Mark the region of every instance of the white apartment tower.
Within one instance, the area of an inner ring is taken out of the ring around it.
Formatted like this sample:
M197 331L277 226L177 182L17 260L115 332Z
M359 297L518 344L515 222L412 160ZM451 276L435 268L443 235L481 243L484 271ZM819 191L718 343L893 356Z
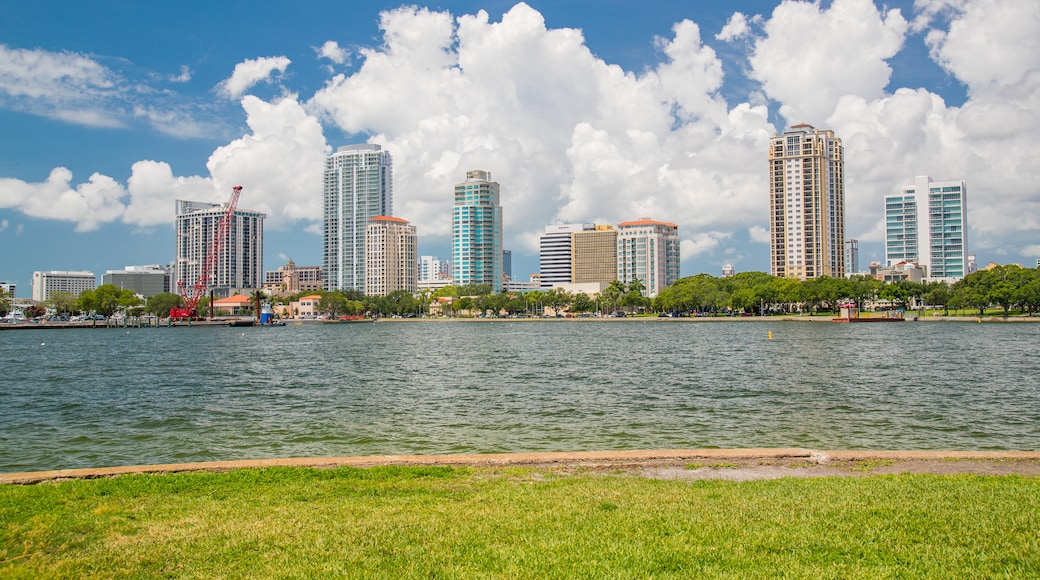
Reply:
M786 132L771 139L769 153L771 272L774 276L801 279L845 276L845 203L843 143L829 130L819 130L807 124L799 124L792 127Z
M399 290L415 293L417 289L417 228L404 219L387 216L377 216L369 221L366 233L366 262L365 266L366 278L365 282L366 294L374 296L384 296Z
M680 242L677 224L642 218L638 220L618 224L617 235L617 266L618 280L627 285L635 279L639 279L645 287L644 295L653 298L663 289L672 285L680 278Z
M324 222L324 273L326 290L354 289L365 292L365 236L369 220L378 216L387 216L392 214L392 159L389 152L374 144L340 146L335 153L326 157L323 176Z
M913 185L902 186L900 193L885 196L886 240L886 264L891 267L900 262L911 262L925 269L927 280L957 281L969 273L969 256L967 251L966 182L962 180L934 182L929 176L917 176Z
M216 257L214 271L209 273L209 287L225 297L236 290L261 288L263 280L262 258L263 242L263 225L266 215L252 210L236 209L232 215L226 238L222 242L220 255ZM228 205L176 200L176 247L172 286L174 293L182 281L189 289L199 281L215 233Z
M540 283L542 288L551 288L559 284L569 284L573 282L572 271L573 267L572 258L572 244L573 234L584 231L594 230L594 224L562 224L546 226L545 231L540 238Z
M503 273L502 208L500 204L499 184L490 180L490 172L483 170L471 170L466 173L466 180L454 186L454 199L452 228L453 242L452 256L453 282L456 286L477 285L489 285L495 293L503 289Z

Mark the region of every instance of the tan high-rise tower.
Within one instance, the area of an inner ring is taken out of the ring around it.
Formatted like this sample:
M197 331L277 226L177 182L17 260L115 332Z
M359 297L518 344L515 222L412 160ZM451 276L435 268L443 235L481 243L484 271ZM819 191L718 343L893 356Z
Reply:
M417 237L416 228L403 219L389 216L378 216L369 220L365 237L366 259L365 270L366 274L365 285L367 295L384 296L399 290L415 293L417 289L418 264L417 257Z
M799 124L792 127L786 132L771 139L769 153L770 203L770 271L774 276L801 279L809 279L823 276L845 277L845 202L843 146L831 130L819 130L807 124Z

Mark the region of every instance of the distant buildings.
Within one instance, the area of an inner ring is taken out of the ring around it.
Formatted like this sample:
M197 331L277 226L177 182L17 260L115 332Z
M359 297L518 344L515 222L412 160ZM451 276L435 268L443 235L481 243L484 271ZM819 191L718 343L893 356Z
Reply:
M678 280L680 272L680 243L677 224L662 222L646 218L618 224L617 237L617 258L618 280L627 285L637 278L645 285L644 295L653 298L663 289L673 284Z
M725 278L730 277L735 275L735 270L732 264L726 263L722 268L721 273L721 277Z
M417 292L417 228L404 219L388 216L378 216L371 219L366 231L365 270L366 274L365 285L367 295L376 296L384 296L396 291L406 291L412 293Z
M125 290L130 290L146 299L161 293L168 293L173 291L171 272L159 264L140 266L127 266L122 270L109 270L102 277L102 284L110 284Z
M273 271L265 271L263 290L270 295L287 296L302 292L310 292L319 291L324 288L323 266L297 266L291 258L286 264Z
M885 196L886 252L886 264L892 266L900 262L909 262L919 265L925 270L927 279L953 281L961 279L968 273L969 259L967 251L966 186L964 180L935 182L928 176L917 176L914 184L902 187L900 193Z
M365 235L369 220L375 217L392 215L392 156L378 145L360 144L339 147L335 153L326 157L323 176L324 222L323 242L325 290L353 289L365 292Z
M38 303L49 300L55 292L67 293L77 298L83 291L96 289L96 278L93 272L85 271L35 271L32 277L32 300Z
M807 124L798 124L781 135L774 135L769 144L770 237L770 273L779 277L809 279L823 276L844 277L846 271L844 258L845 214L844 160L842 142L829 130L819 130Z
M467 171L465 181L454 186L454 199L452 229L453 244L452 249L453 283L458 286L473 285L489 285L494 293L503 289L503 249L502 210L498 183L491 181L489 172L484 170Z
M551 288L556 285L572 283L572 238L575 233L594 229L593 224L561 224L547 226L539 242L540 284L545 288Z
M16 294L16 284L7 282L0 282L0 291L3 291L9 297L14 298Z
M208 288L221 296L230 296L237 290L261 288L263 279L262 261L264 213L237 208L232 216L227 236L222 243L220 254L216 259L214 271L210 273ZM189 289L199 281L215 233L226 209L226 204L216 204L177 200L175 228L175 256L172 291L179 292L182 283Z
M857 239L847 239L845 242L845 254L846 276L850 276L859 272L859 243Z

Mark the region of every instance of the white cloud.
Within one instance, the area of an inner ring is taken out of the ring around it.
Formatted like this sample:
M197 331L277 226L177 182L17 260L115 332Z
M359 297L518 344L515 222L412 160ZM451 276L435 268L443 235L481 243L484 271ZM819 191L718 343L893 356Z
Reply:
M261 81L270 81L271 77L275 72L282 74L291 62L287 57L280 56L278 57L261 57L254 59L248 59L236 65L231 77L221 82L218 86L219 93L231 99L237 99L249 89Z
M765 36L757 40L750 60L753 78L761 82L767 96L781 103L780 112L791 124L805 122L819 126L831 115L839 97L850 95L872 100L882 96L891 76L891 69L886 61L898 53L902 46L908 25L898 9L880 12L870 0L835 0L829 8L823 9L819 3L783 1L774 11L765 25Z
M180 71L178 75L171 76L168 80L175 83L184 83L189 82L192 78L192 72L189 66L185 65L181 65Z
M316 118L308 114L293 95L271 104L248 94L241 101L251 133L215 150L206 163L220 200L226 199L234 185L243 185L240 207L266 212L269 227L280 228L299 220L320 220L322 216L322 166L328 149L321 126Z
M761 244L770 244L770 233L767 228L759 226L753 226L747 229L749 237L753 242Z
M335 63L341 65L349 61L350 53L347 49L341 48L336 41L328 40L319 48L315 49L319 58L325 58Z
M730 18L720 32L715 38L722 41L727 42L747 36L751 33L746 16L740 12L735 12Z
M118 220L125 210L120 200L125 197L127 192L119 183L109 177L96 173L86 182L71 188L72 172L60 166L52 171L47 180L41 183L30 183L10 178L0 179L0 208L12 208L32 217L74 222L79 233L96 230L100 225Z
M690 259L712 251L719 247L721 239L729 238L729 234L720 234L716 232L707 233L701 232L685 238L680 241L680 251L681 255L684 260Z
M1040 258L1040 244L1031 244L1022 248L1021 253L1022 256ZM1026 264L1027 267L1035 266L1035 262L1033 265Z
M1040 4L1032 0L976 0L969 2L959 2L946 8L954 14L948 30L932 29L927 37L932 56L945 69L967 84L972 95L1003 90L1023 83L1026 76L1040 70Z
M140 226L149 226L158 224L169 223L173 220L175 201L180 200L216 202L212 181L208 178L196 176L188 177L174 177L170 166L164 162L146 160L133 163L132 173L127 182L127 186L130 197L123 218L124 222Z
M9 226L9 221L6 219L2 219L4 220L0 220L0 232L2 232L6 231Z
M108 105L123 83L117 74L88 57L68 52L53 52L37 49L33 50L17 49L0 44L0 96L6 106L15 110L94 127L119 127L118 111L112 111Z

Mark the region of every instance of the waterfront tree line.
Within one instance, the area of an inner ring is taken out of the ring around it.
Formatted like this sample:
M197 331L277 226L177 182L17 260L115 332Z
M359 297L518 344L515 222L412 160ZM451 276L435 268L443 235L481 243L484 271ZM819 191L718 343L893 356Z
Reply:
M1040 311L1040 269L1005 265L977 271L954 283L897 281L883 282L862 274L846 278L823 277L802 281L777 277L761 272L743 272L723 279L704 273L682 278L652 299L642 296L646 286L639 279L626 284L616 280L601 292L591 295L583 293L571 294L559 288L535 291L493 293L488 285L453 286L416 293L396 291L384 296L368 296L356 290L299 293L289 297L268 297L257 290L250 295L254 315L262 302L270 302L276 316L291 317L290 303L306 295L320 294L319 311L326 315L421 316L430 314L430 304L437 303L442 316L468 316L499 312L512 316L567 312L574 315L649 312L682 315L723 315L745 313L760 315L834 312L842 303L854 303L861 309L926 307L946 312L966 310L983 315L988 308L997 308L1005 317L1016 311L1033 315ZM56 291L47 302L22 309L28 319L43 316L48 309L60 318L79 312L111 316L118 312L130 316L148 314L162 318L184 302L179 294L162 293L143 300L133 292L108 283L76 296ZM12 298L0 289L0 317L12 311ZM203 316L210 310L205 296L198 307Z

